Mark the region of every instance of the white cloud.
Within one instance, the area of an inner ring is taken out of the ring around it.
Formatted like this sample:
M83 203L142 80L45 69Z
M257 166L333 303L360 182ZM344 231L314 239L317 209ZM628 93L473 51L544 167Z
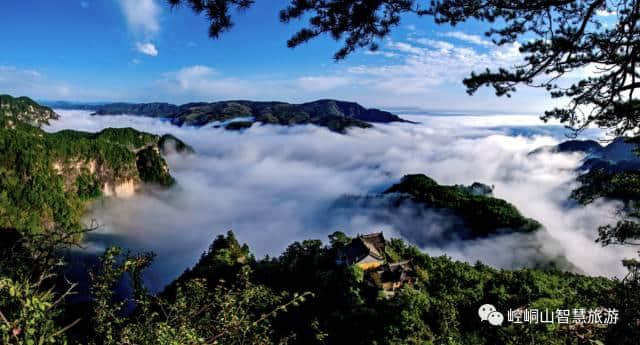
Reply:
M231 98L256 99L260 100L273 99L294 102L325 98L332 98L356 101L371 107L414 107L426 109L448 110L518 112L540 112L554 105L544 90L523 88L510 99L494 97L488 89L481 89L475 97L468 96L461 81L472 72L487 68L508 67L521 62L518 44L497 46L479 51L471 47L455 45L449 42L422 37L415 37L405 41L388 41L381 51L376 52L382 59L372 63L353 66L343 65L322 74L299 76L283 76L239 77L226 75L206 66L190 66L174 72L166 73L158 83L170 99L177 99L191 101Z
M411 36L407 41L388 41L379 53L388 54L393 58L381 63L349 66L343 75L352 79L353 88L361 91L356 93L355 99L379 106L392 107L414 107L444 110L478 110L515 112L522 111L539 112L559 104L560 100L551 100L543 90L522 88L511 99L495 97L489 88L483 88L473 97L468 96L461 81L473 71L482 71L488 68L509 67L522 63L522 56L519 51L520 45L516 43L499 46L483 47L465 46L431 38Z
M161 8L156 2L156 0L119 0L121 6L130 28L134 33L148 36L156 33L160 30L159 17L161 13Z
M612 16L616 16L617 14L617 12L616 11L602 10L596 10L596 15L598 16L607 17Z
M347 77L335 76L308 76L297 79L297 83L299 87L303 90L307 92L320 92L333 90L350 84L351 80Z
M214 69L210 67L201 65L185 67L175 72L165 73L162 79L158 81L158 85L171 94L175 96L183 96L193 100L200 98L207 100L218 98L245 98L255 96L266 95L272 92L278 92L271 87L266 87L265 83L258 83L247 80L236 78L225 77L221 75Z
M455 31L453 32L447 32L441 35L452 38L453 38L470 43L487 47L495 45L490 41L480 36L476 35L467 34L463 32L459 31Z
M389 58L398 56L397 55L397 54L387 51L377 51L365 50L364 53L366 55L379 56L383 56Z
M426 38L416 38L410 40L425 46L426 46L446 52L453 50L456 46L448 42L437 40L430 39ZM410 53L421 55L425 53L425 51L423 48L410 46L409 44L404 43L404 48L400 50ZM402 44L398 43L390 42L388 47L392 48L399 49Z
M360 76L362 82L374 89L394 94L417 95L424 95L430 93L434 88L445 84L458 83L474 69L483 68L480 66L495 66L501 62L494 59L505 59L504 54L485 54L477 52L471 48L459 47L447 42L428 39L417 39L416 41L420 46L404 42L389 42L385 48L403 57L401 61L386 65L376 66L363 65L350 68L350 73Z
M150 56L154 56L154 57L158 55L158 51L154 44L150 43L143 43L140 42L136 43L136 48L139 52Z
M151 56L158 56L158 51L155 45L149 41L160 31L160 22L161 7L155 2L158 0L118 0L120 4L127 21L128 27L137 41L136 46L138 52Z
M62 112L62 119L53 123L51 130L74 128L94 131L107 127L132 127L156 133L172 133L195 147L198 154L188 157L170 155L168 159L172 174L177 178L178 187L168 191L156 191L127 200L108 201L96 204L90 216L103 224L105 233L126 236L126 243L117 243L133 250L152 250L158 254L155 278L167 280L195 262L215 236L233 228L241 241L246 241L259 256L279 254L291 241L313 238L325 239L335 229L352 234L383 230L389 236L402 236L417 242L437 229L439 219L429 214L419 215L376 217L370 208L350 209L337 213L331 207L341 196L376 193L410 173L425 173L443 184L470 184L476 181L495 185L495 194L516 205L524 215L541 221L549 232L535 236L500 236L487 240L435 243L421 242L422 248L432 255L447 254L457 259L473 262L478 259L499 267L530 265L537 257L563 254L582 271L596 275L619 275L625 273L619 259L636 255L634 248L603 248L594 242L598 225L607 220L613 204L598 203L585 207L566 208L566 200L575 184L575 169L580 163L580 156L560 154L527 155L531 150L563 140L563 127L546 127L530 135L508 135L510 129L542 124L536 117L516 116L475 116L411 117L424 124L379 125L372 129L350 131L349 135L339 135L314 126L283 127L271 126L255 126L243 133L231 132L213 128L176 127L156 119L125 116L92 117L82 112ZM205 68L193 68L191 74L216 73ZM545 130L555 133L553 137L543 134Z
M168 92L195 100L200 96L218 98L243 98L276 99L288 101L317 99L325 97L360 101L369 106L403 106L444 109L478 109L487 110L493 108L516 111L526 108L530 111L546 109L545 105L532 107L533 102L543 102L541 97L533 97L526 91L522 97L507 101L493 97L471 98L466 93L460 82L473 71L482 70L488 67L507 67L521 62L518 44L496 46L481 52L470 47L456 45L449 42L422 37L412 38L408 41L389 41L378 53L383 59L382 63L347 66L322 74L293 77L239 78L222 74L207 66L189 66L175 72L166 73L160 82ZM518 103L524 100L528 104Z
M84 86L82 87L70 84L64 81L54 80L36 70L19 68L14 66L4 65L0 65L0 89L2 93L6 93L15 96L26 96L37 99L62 99L85 100L98 100L108 98L120 97L121 95L105 90L101 90Z
M350 85L351 81L347 76L327 75L314 75L288 78L268 77L242 78L225 76L212 67L201 65L196 65L183 68L174 72L165 73L157 83L163 90L172 96L185 97L191 101L199 100L198 97L206 100L232 98L267 100L302 101L324 97L335 96L335 91Z

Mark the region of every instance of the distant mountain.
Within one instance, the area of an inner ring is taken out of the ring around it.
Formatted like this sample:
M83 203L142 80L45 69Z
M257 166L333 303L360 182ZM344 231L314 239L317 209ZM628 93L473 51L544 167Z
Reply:
M170 117L179 111L179 107L175 105L166 103L146 103L142 104L120 103L113 103L105 105L99 106L95 111L94 115L120 115L124 114L139 115L150 117Z
M82 102L60 101L38 100L37 102L42 105L47 106L54 109L79 110L93 110L107 103L101 102Z
M546 147L535 150L530 154L537 154L543 152L558 152L571 153L578 152L586 154L583 163L578 169L580 173L576 180L581 185L572 191L570 198L581 204L588 204L599 198L613 199L624 202L627 210L634 208L635 200L640 199L640 158L636 152L639 138L618 137L605 146L591 140L582 141L578 140L571 140L552 147Z
M477 182L470 186L455 185L451 186L441 185L426 175L416 174L403 177L401 181L389 188L383 194L362 196L347 196L338 201L334 206L334 211L361 209L363 213L371 213L373 217L392 224L404 236L421 245L440 243L445 244L455 240L473 240L508 233L531 233L541 228L541 223L525 217L511 204L504 200L492 197L492 187ZM415 229L420 229L421 233L417 233Z
M625 171L640 168L640 157L636 154L637 144L634 139L625 137L618 137L606 145L602 145L596 141L590 140L569 140L555 146L542 147L531 152L531 154L537 154L543 152L572 153L585 153L585 158L583 164L579 169L582 170L588 170L599 169L611 172Z
M225 127L231 130L239 130L250 127L248 123L273 124L288 126L302 124L313 124L325 127L337 132L343 132L348 128L354 127L365 128L371 127L372 123L410 122L388 112L376 109L367 109L356 103L333 100L321 100L300 104L293 104L282 102L258 102L241 100L207 103L203 102L195 103L190 103L179 106L166 103L146 103L142 104L124 103L115 103L92 106L81 105L82 109L90 109L95 111L92 115L122 115L126 114L169 119L174 125L203 126L215 122L231 121L250 117L251 121L245 121L240 125L233 125ZM57 103L67 109L72 109L74 104L65 104Z
M486 237L504 229L510 229L516 232L533 232L542 226L535 220L523 217L515 207L506 201L491 196L491 187L476 182L471 187L460 186L446 186L440 185L428 176L421 174L403 176L400 183L393 185L384 194L398 194L417 203L439 209L448 209L459 215L469 226L472 237ZM485 190L477 193L476 190Z
M547 151L567 153L580 152L587 154L587 158L595 158L618 162L618 161L629 160L635 160L639 158L635 152L636 144L630 141L632 138L618 137L606 145L602 145L596 141L592 140L570 140L553 147L547 147L539 149L533 152Z

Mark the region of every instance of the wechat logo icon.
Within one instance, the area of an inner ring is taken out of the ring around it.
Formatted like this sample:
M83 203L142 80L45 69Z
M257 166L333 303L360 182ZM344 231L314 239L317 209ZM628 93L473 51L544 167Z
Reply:
M501 326L504 321L504 317L502 313L498 312L494 306L490 304L484 304L479 308L478 313L480 317L481 321L488 321L489 324L493 326Z

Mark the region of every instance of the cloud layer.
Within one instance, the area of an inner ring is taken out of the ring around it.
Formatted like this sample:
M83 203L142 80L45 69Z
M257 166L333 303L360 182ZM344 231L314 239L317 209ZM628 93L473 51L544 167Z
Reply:
M351 235L382 230L389 236L401 236L413 228L418 235L434 231L442 218L428 215L421 217L394 215L386 220L363 209L337 214L329 211L336 201L345 195L363 195L379 192L409 173L424 173L444 184L470 184L475 181L495 185L495 196L511 201L527 216L541 221L549 231L534 238L514 235L475 241L454 241L446 244L421 241L422 248L432 255L446 254L458 259L472 262L479 260L498 267L517 267L533 264L531 257L546 255L564 255L581 271L597 275L619 275L624 272L619 259L636 255L632 250L600 247L593 242L598 225L609 217L614 205L598 203L585 207L566 208L568 194L574 186L574 168L579 165L580 155L549 154L532 156L526 154L537 147L556 143L563 136L561 127L530 127L540 122L533 117L514 116L466 117L415 117L422 125L385 125L366 130L354 130L343 136L314 126L285 127L255 126L243 133L231 132L213 128L178 128L158 120L126 116L89 117L86 112L62 111L62 119L48 129L74 128L93 131L112 126L118 127L129 126L156 133L170 132L194 146L199 154L190 156L169 155L168 162L180 186L170 190L151 190L130 200L109 200L96 204L89 218L96 218L104 227L101 232L115 237L115 242L135 250L155 250L158 260L148 279L157 287L193 264L215 236L231 229L259 255L277 255L292 241L313 238L325 239L332 231L341 230ZM518 136L508 135L515 132L528 134Z
M128 27L138 42L136 42L136 50L141 53L150 56L157 56L158 52L157 48L151 41L160 31L160 25L159 20L162 10L155 0L119 0L120 5L127 22Z

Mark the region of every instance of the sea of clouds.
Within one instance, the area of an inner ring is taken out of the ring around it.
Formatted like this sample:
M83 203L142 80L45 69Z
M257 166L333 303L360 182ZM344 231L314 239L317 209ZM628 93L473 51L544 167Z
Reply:
M404 237L432 255L446 254L456 259L472 262L480 260L490 265L503 268L530 266L543 257L564 256L579 271L593 275L624 276L621 258L637 256L632 248L602 247L594 242L599 225L613 220L614 203L597 202L585 207L570 204L566 199L575 185L576 170L582 158L579 154L529 154L533 149L559 143L566 133L561 126L549 126L532 116L409 116L420 124L400 124L378 125L371 129L352 129L344 136L316 126L255 126L243 132L232 132L210 126L201 128L177 127L161 120L134 116L89 116L89 112L60 110L61 118L45 130L75 129L95 132L108 127L129 127L158 134L171 133L196 148L196 155L170 154L167 159L178 186L168 190L151 189L128 200L109 199L95 203L87 217L102 225L88 245L91 250L102 250L106 245L115 244L137 251L154 251L158 256L146 279L157 289L195 263L217 235L233 230L241 242L247 242L257 257L278 255L293 241L308 239L325 239L337 229L351 235L381 231L388 237ZM368 208L355 207L335 213L333 206L342 196L380 193L409 173L424 173L442 184L470 184L476 181L495 186L494 195L512 203L526 216L540 221L547 230L533 235L514 234L470 241L429 242L429 233L440 228L446 217L427 213L418 217L410 210L400 209L383 217ZM599 131L586 132L587 137L598 137Z

